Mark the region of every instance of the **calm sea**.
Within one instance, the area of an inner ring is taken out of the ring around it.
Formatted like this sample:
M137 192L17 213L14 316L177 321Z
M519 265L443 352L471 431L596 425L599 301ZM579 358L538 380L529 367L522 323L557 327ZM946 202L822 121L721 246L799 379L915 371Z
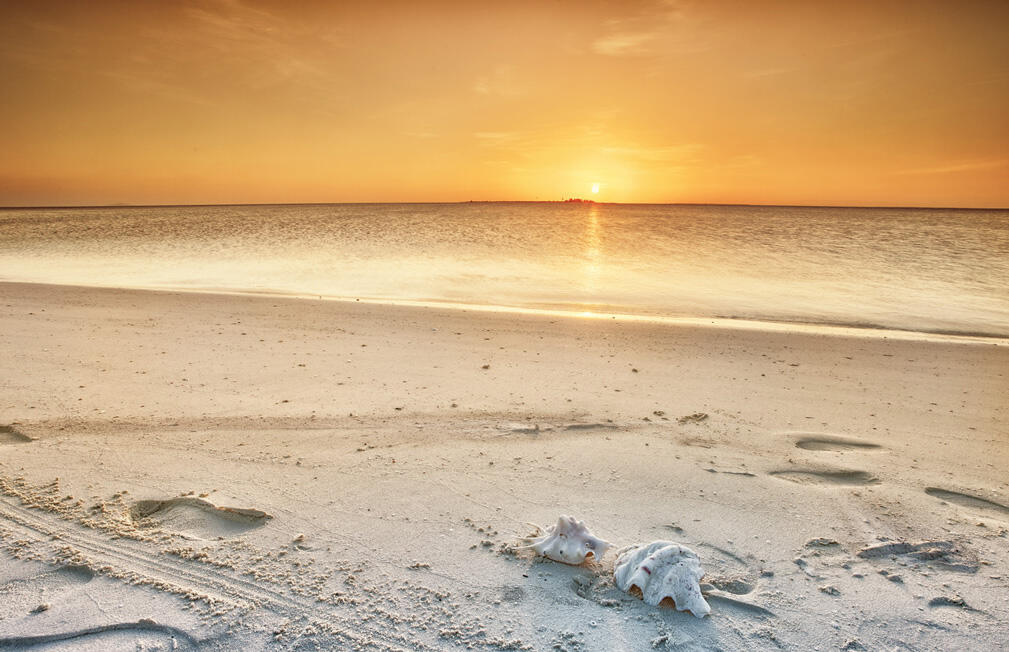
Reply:
M762 321L841 325L918 331L1009 336L1009 211L531 203L468 203L460 204L372 204L0 209L0 280L103 286L266 292L397 301L416 301L668 317L714 317Z

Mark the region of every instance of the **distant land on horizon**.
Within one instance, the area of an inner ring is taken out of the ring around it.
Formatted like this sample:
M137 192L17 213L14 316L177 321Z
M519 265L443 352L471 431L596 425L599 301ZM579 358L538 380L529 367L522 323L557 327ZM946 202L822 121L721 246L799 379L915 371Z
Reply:
M388 202L370 201L300 202L260 202L135 204L129 203L50 205L10 205L0 206L0 210L32 210L122 208L213 207L240 206L302 206L444 204L506 203L519 204L575 204L665 206L725 206L748 207L811 208L937 210L1004 211L1009 210L1009 206L941 206L833 204L794 204L715 202L620 202L577 198L556 200L500 200L424 201L392 201Z

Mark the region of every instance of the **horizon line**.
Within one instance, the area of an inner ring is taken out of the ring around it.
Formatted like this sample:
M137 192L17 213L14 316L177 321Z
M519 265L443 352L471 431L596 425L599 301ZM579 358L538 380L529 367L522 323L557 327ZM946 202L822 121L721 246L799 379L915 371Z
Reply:
M883 209L999 211L1009 210L1009 206L1001 207L957 206L923 206L890 204L874 205L844 204L795 204L728 202L615 202L576 198L579 201L559 200L466 200L442 201L353 201L331 202L233 202L211 203L165 203L143 204L122 203L104 204L21 205L0 205L0 210L86 209L101 208L144 208L256 206L313 206L358 205L456 204L481 203L550 203L630 205L651 206L718 206L741 207L796 208Z

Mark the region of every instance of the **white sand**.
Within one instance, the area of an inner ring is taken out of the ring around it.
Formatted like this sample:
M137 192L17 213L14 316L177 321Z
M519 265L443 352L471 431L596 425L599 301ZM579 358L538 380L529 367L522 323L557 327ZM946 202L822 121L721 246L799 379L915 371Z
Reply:
M645 649L1006 649L1009 564L1009 347L993 343L921 341L678 326L286 299L0 284L0 649L60 638L56 649L187 648L636 650ZM652 608L612 586L612 553L597 567L570 567L511 554L506 546L532 522L549 525L563 512L585 520L595 534L619 546L671 538L701 555L713 614L702 620L669 608Z

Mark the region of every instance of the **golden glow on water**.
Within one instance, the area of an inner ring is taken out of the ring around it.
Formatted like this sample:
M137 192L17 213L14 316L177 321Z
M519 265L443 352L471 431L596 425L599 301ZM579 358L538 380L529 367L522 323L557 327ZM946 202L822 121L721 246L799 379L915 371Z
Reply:
M582 280L582 288L585 293L593 295L597 292L602 268L601 258L602 254L602 231L599 207L594 204L590 204L586 216L584 238L585 244Z
M1009 211L957 211L707 206L633 206L604 203L464 203L450 204L320 205L0 210L0 280L85 285L206 289L402 301L416 301L578 312L830 324L964 334L1009 335L1009 307L1004 300L1009 277Z

